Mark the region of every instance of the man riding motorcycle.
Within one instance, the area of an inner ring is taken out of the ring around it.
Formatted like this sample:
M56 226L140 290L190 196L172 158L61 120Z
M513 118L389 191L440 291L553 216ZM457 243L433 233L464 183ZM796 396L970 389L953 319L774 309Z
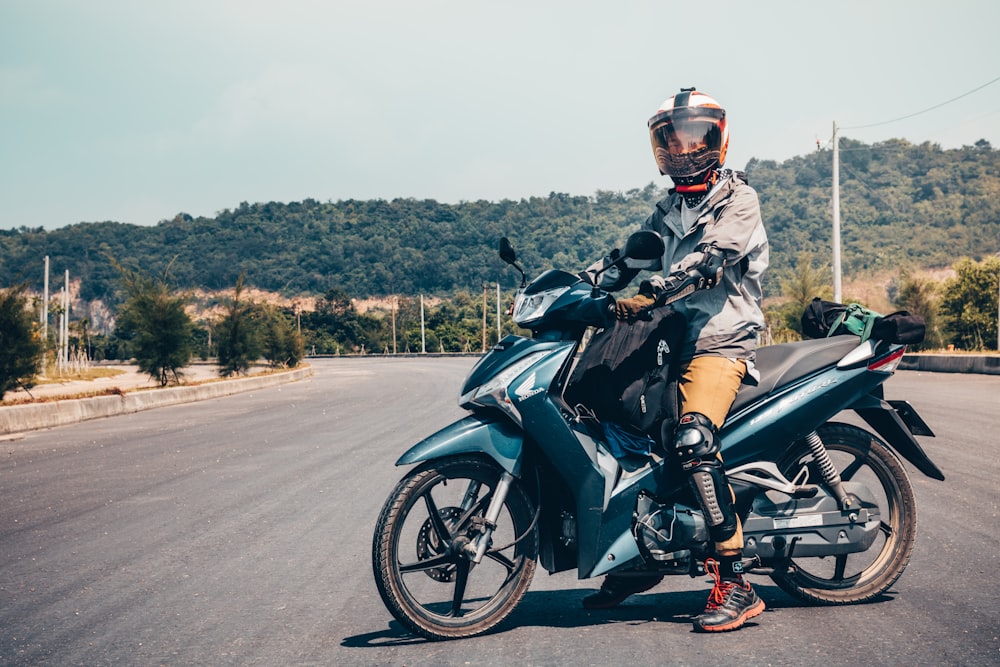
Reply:
M661 440L688 479L695 496L708 521L716 557L706 560L706 569L716 579L704 612L693 620L696 631L733 631L764 611L765 605L742 575L743 535L720 452L722 446L718 433L742 383L756 381L754 362L758 330L763 328L761 277L768 265L768 244L756 192L748 185L744 173L723 169L729 136L726 112L715 99L690 87L666 100L648 122L654 156L661 174L671 177L674 186L642 226L660 233L666 247L663 258L641 268L664 272L642 282L637 296L617 301L617 319L633 321L645 307L668 304L687 317L689 330L681 356L680 419L675 432L662 434ZM584 608L593 609L613 608L630 595L653 588L663 578L658 575L611 575L607 577L598 592L583 599ZM610 267L597 280L602 289L622 290L641 269ZM592 276L611 262L607 258L588 269Z

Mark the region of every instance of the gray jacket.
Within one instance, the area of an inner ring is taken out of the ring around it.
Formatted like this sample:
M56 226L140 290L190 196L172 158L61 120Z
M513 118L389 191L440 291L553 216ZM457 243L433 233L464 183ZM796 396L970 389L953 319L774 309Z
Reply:
M666 274L684 270L698 263L703 254L695 248L703 244L712 244L725 254L722 280L714 288L701 290L673 304L673 308L688 317L689 329L682 360L702 355L714 355L754 361L757 344L757 332L766 326L761 307L762 295L761 278L768 265L768 241L763 225L756 191L748 185L742 173L723 170L717 183L700 207L701 213L686 235L681 224L681 196L673 191L658 204L643 226L660 234L666 244L663 259L645 263L630 263L631 267L619 272L612 268L601 276L601 287L612 290L624 288L642 269L662 271Z

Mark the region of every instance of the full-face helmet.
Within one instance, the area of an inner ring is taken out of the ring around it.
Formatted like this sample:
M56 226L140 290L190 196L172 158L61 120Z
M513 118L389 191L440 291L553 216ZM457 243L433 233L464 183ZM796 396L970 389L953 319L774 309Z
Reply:
M724 164L728 145L729 135L725 111L715 99L693 88L684 88L681 92L666 100L648 122L654 157L661 173L670 176L680 190L707 183L715 171Z

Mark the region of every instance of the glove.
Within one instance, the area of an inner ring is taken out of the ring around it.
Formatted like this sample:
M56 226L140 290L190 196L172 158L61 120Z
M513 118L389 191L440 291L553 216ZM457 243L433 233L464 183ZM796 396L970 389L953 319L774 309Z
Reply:
M651 297L643 294L639 294L631 298L618 300L615 307L615 314L617 319L627 321L631 323L635 322L642 310L653 305L655 300Z

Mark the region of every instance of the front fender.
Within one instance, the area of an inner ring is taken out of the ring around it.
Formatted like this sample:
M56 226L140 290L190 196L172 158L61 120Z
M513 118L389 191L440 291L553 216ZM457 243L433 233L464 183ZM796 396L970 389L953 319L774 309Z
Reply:
M475 415L470 415L444 428L414 445L397 460L396 465L406 465L442 457L472 452L483 453L491 457L510 474L519 478L523 453L523 432L512 423L504 419Z

